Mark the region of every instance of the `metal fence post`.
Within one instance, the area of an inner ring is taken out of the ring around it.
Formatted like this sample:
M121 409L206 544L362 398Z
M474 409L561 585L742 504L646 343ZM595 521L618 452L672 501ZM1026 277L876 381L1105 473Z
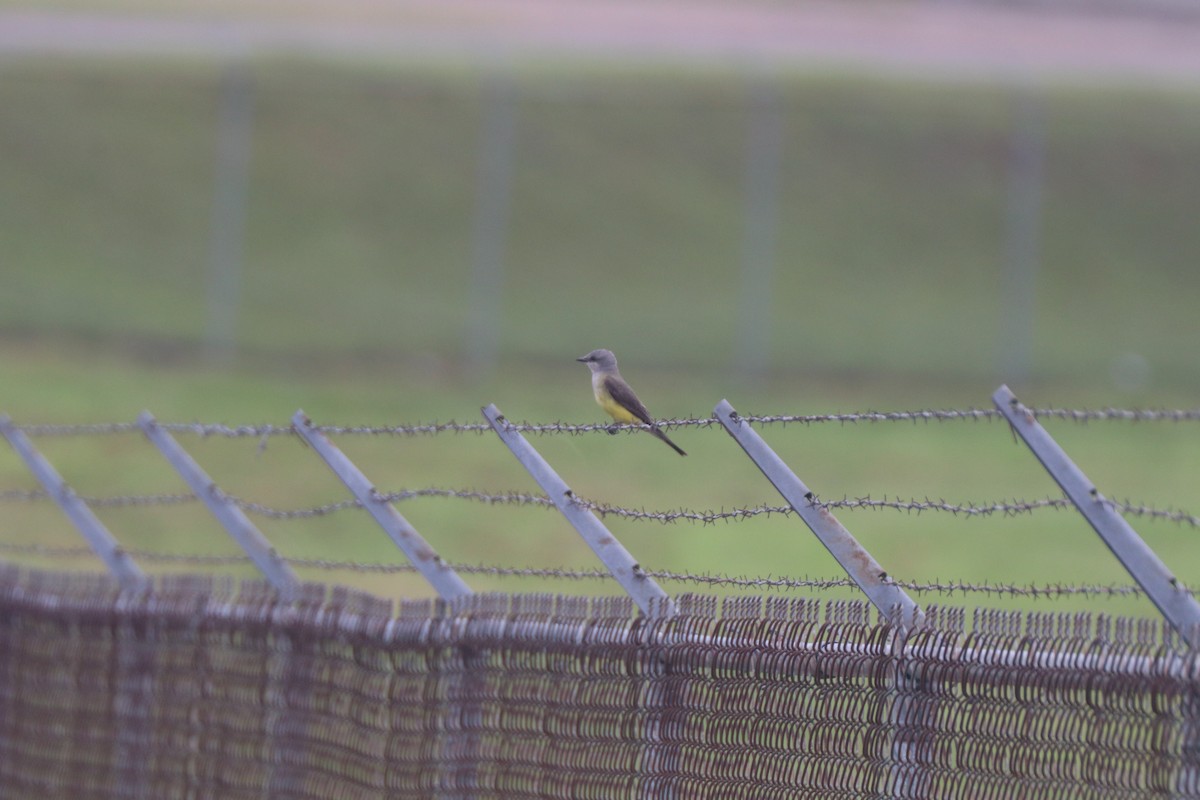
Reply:
M815 496L787 465L739 415L727 400L722 400L714 409L715 416L828 550L881 614L900 633L893 642L893 653L902 658L903 645L909 633L922 624L925 616L919 606L899 587L894 585L886 572L829 511L814 502ZM901 663L898 667L896 682L881 700L886 707L880 711L888 716L892 732L890 739L881 743L880 755L890 761L889 787L897 796L908 797L928 782L926 773L916 761L914 742L919 736L911 710L914 688Z
M502 440L531 475L634 601L644 614L674 615L677 611L665 591L647 574L593 512L576 503L574 494L564 481L519 432L513 429L495 405L491 404L482 410L484 416Z
M80 532L94 551L104 562L108 569L125 589L138 589L148 587L148 580L141 570L94 513L82 499L78 497L54 468L35 448L23 432L13 424L11 418L6 415L0 415L0 431L44 488Z
M745 194L745 209L742 252L742 291L739 330L738 366L748 380L762 380L770 365L770 335L772 291L776 257L776 230L778 221L783 149L785 140L784 116L778 83L774 76L762 74L752 77L746 151Z
M1045 169L1046 139L1043 100L1028 89L1017 98L1017 119L1012 135L1008 171L1008 182L1003 256L1005 295L1002 348L1000 368L1005 379L1023 384L1027 382L1032 370L1033 335Z
M472 594L472 590L436 552L392 504L382 499L366 476L322 433L302 411L298 409L292 420L295 430L323 459L443 599L450 600L460 596Z
M392 504L382 499L366 476L319 430L303 412L298 410L292 419L295 430L322 458L442 598L447 601L472 595L472 591L454 570L445 562ZM477 796L472 790L478 782L478 737L472 730L462 728L449 728L438 733L435 747L454 754L469 766L462 777L449 777L450 786L443 785L441 776L431 796L437 798L450 795L450 790L467 789L455 797L470 798ZM466 647L460 654L466 670L447 677L447 714L461 725L479 711L472 703L461 699L478 695L485 674L482 669L489 656L488 652Z
M498 435L625 590L646 617L671 618L678 612L675 604L653 579L646 575L631 555L593 512L577 504L573 492L556 472L520 433L512 428L496 406L491 404L481 411ZM650 713L642 733L650 744L647 749L656 755L646 763L645 769L664 780L664 786L650 779L637 795L663 800L673 800L679 796L672 780L678 768L678 748L662 741L662 726L665 715L678 704L671 690L649 676L643 707ZM664 660L662 667L665 674L670 671L670 663Z
M293 596L299 581L291 566L281 558L266 538L237 505L223 492L200 466L168 432L160 427L149 411L144 411L138 418L137 423L145 435L160 451L176 471L180 474L196 496L203 501L209 510L277 590L287 599Z
M255 107L254 77L249 65L240 60L225 66L219 86L213 204L210 237L208 302L205 343L210 358L228 360L235 354L237 321L242 281Z
M997 408L1129 573L1169 622L1193 648L1200 645L1200 605L1122 516L1113 507L1040 424L1033 413L1021 403L1006 385L1002 385L991 397Z
M471 275L468 289L466 354L469 369L474 377L484 376L494 364L498 348L502 303L505 253L509 231L517 148L517 109L519 100L515 80L511 73L506 70L487 75L484 87L484 117L481 135L475 206L471 232Z
M815 495L805 485L725 399L713 409L717 418L770 481L885 618L901 631L902 637L920 624L923 615L918 605L899 587L894 584L886 572L829 511L814 502Z

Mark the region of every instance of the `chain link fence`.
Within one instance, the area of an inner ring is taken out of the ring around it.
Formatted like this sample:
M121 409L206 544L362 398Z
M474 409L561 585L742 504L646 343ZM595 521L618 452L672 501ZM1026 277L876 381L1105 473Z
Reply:
M111 578L6 569L0 569L0 782L9 798L262 798L710 798L859 797L1088 798L1200 797L1199 661L1163 623L1078 614L1022 614L930 607L924 628L903 640L861 603L795 598L675 598L679 614L671 619L638 616L627 599L504 595L399 604L312 583L285 605L268 585L192 577L159 579L142 593L123 592Z

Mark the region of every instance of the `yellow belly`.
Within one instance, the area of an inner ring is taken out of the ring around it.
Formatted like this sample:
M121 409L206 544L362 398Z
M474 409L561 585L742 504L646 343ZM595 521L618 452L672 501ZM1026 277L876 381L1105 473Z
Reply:
M616 421L620 423L630 423L639 421L634 415L622 406L618 404L602 386L595 386L595 398L600 407Z

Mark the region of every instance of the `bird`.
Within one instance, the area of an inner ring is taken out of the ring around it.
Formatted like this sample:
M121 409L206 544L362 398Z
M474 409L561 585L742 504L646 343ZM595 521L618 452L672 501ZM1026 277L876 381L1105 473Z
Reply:
M650 426L650 433L667 444L683 457L687 453L676 445L656 424L646 408L620 374L614 354L608 349L597 349L575 360L587 364L592 374L592 386L596 402L618 423L642 423Z

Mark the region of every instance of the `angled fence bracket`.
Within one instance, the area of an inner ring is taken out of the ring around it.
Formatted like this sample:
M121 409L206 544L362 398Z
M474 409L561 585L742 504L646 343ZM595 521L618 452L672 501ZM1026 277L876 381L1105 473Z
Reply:
M149 585L146 576L84 501L78 497L54 468L34 447L24 432L15 426L7 415L0 415L0 431L18 454L46 491L81 533L93 550L104 562L108 569L125 589L139 589Z
M298 410L292 419L294 429L322 458L441 597L447 600L474 593L467 585L390 502L382 499L370 481L312 422L302 411Z
M814 502L815 495L805 485L725 399L714 408L715 416L823 544L884 617L905 636L921 624L924 615L920 608L888 575L875 560L854 538L829 511Z
M513 429L495 405L491 404L481 411L502 440L531 475L634 601L645 615L673 616L677 611L664 590L642 570L640 566L593 512L577 503L574 494L565 482L517 430Z
M1001 386L994 394L992 399L997 408L1109 548L1168 621L1194 649L1200 644L1200 605L1122 516L1113 507L1040 424L1033 413L1019 401L1007 386Z
M251 559L272 585L287 599L293 596L299 581L291 566L281 558L266 538L239 507L223 492L200 466L168 432L159 426L150 411L144 411L136 422L145 435L160 451L189 487Z

